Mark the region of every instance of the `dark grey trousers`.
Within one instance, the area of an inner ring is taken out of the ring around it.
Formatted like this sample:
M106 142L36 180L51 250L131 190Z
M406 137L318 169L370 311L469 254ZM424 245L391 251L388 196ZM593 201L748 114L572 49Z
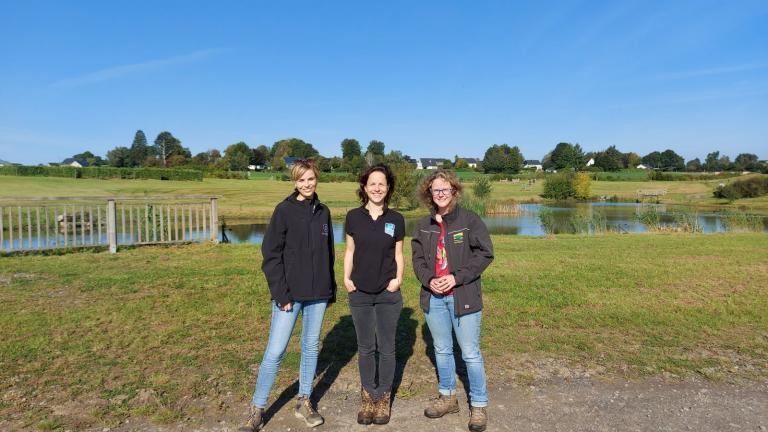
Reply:
M374 400L379 400L386 392L391 391L396 367L395 344L395 337L398 320L403 307L401 291L391 292L385 290L377 294L370 294L358 291L349 293L348 298L357 337L358 351L358 363L362 387L371 395ZM378 386L376 382L376 360L375 355L377 351L379 355L378 374Z

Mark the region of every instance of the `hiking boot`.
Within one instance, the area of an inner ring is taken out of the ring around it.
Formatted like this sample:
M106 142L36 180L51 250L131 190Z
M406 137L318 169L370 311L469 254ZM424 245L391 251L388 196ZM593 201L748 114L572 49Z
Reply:
M473 432L482 432L486 430L487 422L487 413L485 407L478 407L470 406L470 419L468 425L469 430Z
M307 396L301 396L297 399L294 411L295 417L304 420L307 426L311 427L315 427L322 424L324 421L323 417L313 408L309 399Z
M360 410L357 415L357 424L367 425L372 424L375 410L375 403L369 393L363 388L361 388L361 406Z
M375 406L375 410L373 418L373 423L377 425L382 425L387 424L390 420L390 404L391 400L390 396L390 392L386 392L380 400L374 402Z
M429 418L439 418L449 413L455 413L459 412L459 408L456 394L448 396L439 394L438 398L432 401L428 407L424 410L424 415Z
M259 431L263 428L264 424L264 409L256 407L251 404L249 411L249 416L246 422L246 424L238 429L239 432L255 432Z

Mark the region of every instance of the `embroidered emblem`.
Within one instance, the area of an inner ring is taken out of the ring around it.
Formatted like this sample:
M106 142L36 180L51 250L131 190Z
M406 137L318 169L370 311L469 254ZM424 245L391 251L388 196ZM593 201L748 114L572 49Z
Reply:
M328 236L329 232L329 228L328 224L323 224L321 234L325 236Z
M395 225L392 223L385 223L384 228L384 230L385 234L389 235L392 237L394 237L395 231Z
M458 244L463 243L464 237L464 233L462 232L458 232L453 234L453 240L454 244Z

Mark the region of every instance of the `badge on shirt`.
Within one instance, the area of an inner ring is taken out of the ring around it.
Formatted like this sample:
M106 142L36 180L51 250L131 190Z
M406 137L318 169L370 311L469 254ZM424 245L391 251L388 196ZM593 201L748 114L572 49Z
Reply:
M392 237L394 237L395 231L395 224L393 223L385 223L384 228L384 232Z
M463 243L464 237L464 233L462 232L457 232L453 234L453 240L454 244L459 244Z

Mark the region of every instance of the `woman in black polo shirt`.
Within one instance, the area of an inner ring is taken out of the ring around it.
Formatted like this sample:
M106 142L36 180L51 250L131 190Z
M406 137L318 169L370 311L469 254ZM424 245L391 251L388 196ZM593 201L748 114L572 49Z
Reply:
M361 424L385 424L389 422L390 414L391 391L396 364L395 351L395 334L398 320L403 304L400 288L402 282L404 265L403 253L404 219L401 214L386 207L394 189L394 178L387 165L376 165L367 169L360 177L358 195L363 205L348 212L346 218L346 249L344 261L344 284L348 292L349 302L357 337L361 383L361 407L356 420ZM378 386L375 381L376 373L375 352L379 351Z

